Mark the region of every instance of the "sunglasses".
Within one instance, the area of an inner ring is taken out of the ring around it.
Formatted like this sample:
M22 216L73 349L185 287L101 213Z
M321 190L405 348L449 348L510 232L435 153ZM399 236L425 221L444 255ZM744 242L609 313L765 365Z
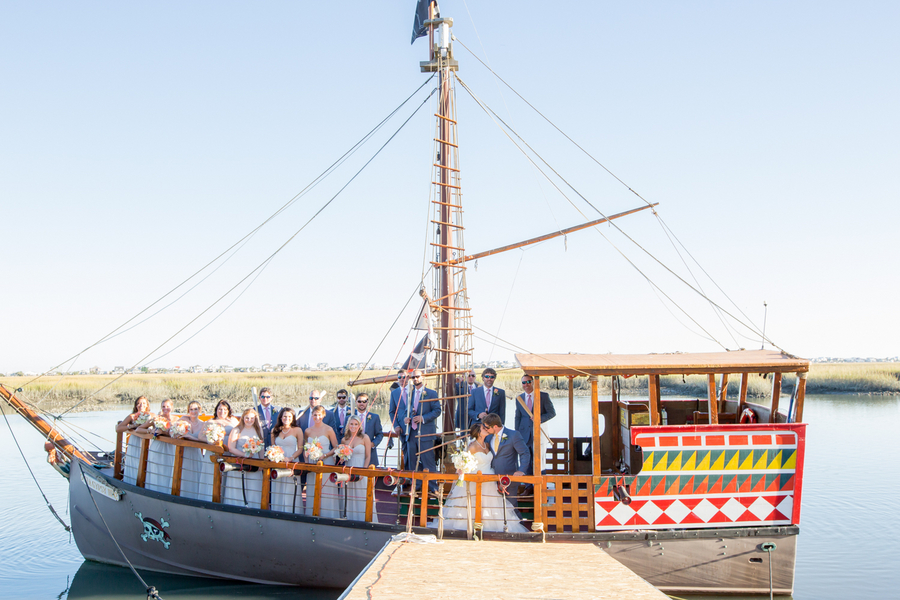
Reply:
M269 399L273 396L267 395L261 395L260 398L265 399Z
M312 400L318 400L321 398L317 396L310 396L309 399Z
M483 379L495 379L495 376L493 375L482 375Z
M529 385L533 383L533 380L524 380L520 383L522 383L522 385Z
M337 399L342 400L340 399L345 399L348 397L345 395L339 395L338 394Z
M357 400L358 405L359 403L366 404L367 402L367 400Z

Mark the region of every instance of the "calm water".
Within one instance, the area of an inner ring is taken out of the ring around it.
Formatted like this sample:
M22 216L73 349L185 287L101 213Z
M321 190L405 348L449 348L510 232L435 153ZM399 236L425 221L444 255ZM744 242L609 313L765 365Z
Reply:
M900 462L891 459L900 422L900 397L812 396L806 399L805 417L809 424L802 515L794 600L819 599L897 598L900 573L895 547L900 539ZM5 422L0 422L0 443L6 455L0 475L0 599L15 598L127 599L144 598L144 591L129 570L85 562L66 532L49 513L16 448ZM337 593L292 588L220 583L215 581L143 573L145 580L157 587L165 600L184 598L271 598L336 599ZM23 419L10 415L9 421L46 495L67 523L67 482L46 464L42 439ZM72 415L71 424L103 434L110 441L99 445L113 447L113 424L127 412L127 408L113 411ZM568 418L562 401L558 401L558 418L549 423L550 435L565 434ZM588 434L589 420L576 420L576 435ZM586 400L576 403L576 417L587 413Z

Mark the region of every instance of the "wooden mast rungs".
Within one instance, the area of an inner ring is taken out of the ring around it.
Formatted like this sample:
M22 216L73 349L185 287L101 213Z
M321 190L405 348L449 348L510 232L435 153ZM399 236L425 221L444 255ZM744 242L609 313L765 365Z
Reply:
M464 250L464 248L441 244L433 242L431 242L431 245L436 247L447 248L453 250L465 251Z
M459 351L447 349L439 348L432 348L433 351L450 353L460 355L471 355L471 351Z
M439 142L437 143L445 144L458 148L458 145L448 141L439 139L434 137L434 141ZM446 167L441 167L444 168Z
M448 206L454 208L462 209L462 205L457 205L452 203L444 202L437 200L432 200L433 203Z
M437 308L439 308L443 310L454 310L467 311L471 311L471 308L458 307L452 306L446 306L442 305Z
M444 300L453 296L461 293L467 290L467 288L460 288L460 289L452 292L442 297L434 299L432 302L433 305L438 305L438 303Z
M448 184L446 183L432 181L432 184L457 189L461 189L461 186Z
M433 327L434 330L438 330L459 331L471 331L471 328L467 327Z
M441 221L431 220L431 222L435 224L447 226L452 227L459 229L464 229L463 225L458 225L451 223Z
M438 164L439 163L433 163L433 166L438 167L442 169L445 169L456 172L461 172L460 169L447 166Z
M454 124L457 124L457 121L443 115L441 115L435 112L434 116L448 121Z

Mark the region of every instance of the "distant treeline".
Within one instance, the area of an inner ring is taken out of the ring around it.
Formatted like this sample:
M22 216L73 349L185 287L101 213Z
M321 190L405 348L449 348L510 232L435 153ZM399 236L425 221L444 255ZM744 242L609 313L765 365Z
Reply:
M19 395L22 399L48 410L71 406L87 398L77 410L95 410L105 404L130 404L140 395L148 396L154 408L162 399L171 398L176 401L176 410L183 410L190 400L199 400L208 411L220 399L228 400L236 410L251 405L250 388L267 386L273 389L276 405L306 406L309 393L312 389L327 390L324 405L329 406L335 402L335 392L345 387L356 394L364 391L375 398L375 406L387 404L390 392L390 383L348 388L347 383L356 374L349 372L319 372L258 373L144 374L126 375L112 383L114 375L60 376L45 377L27 385ZM817 363L812 365L807 384L807 394L847 393L852 394L900 394L900 363ZM707 378L701 375L683 376L665 376L660 379L664 395L706 398ZM521 391L521 369L499 371L497 386L516 393ZM771 394L772 378L752 375L749 382L748 394L752 397L767 397ZM620 390L627 395L647 394L647 377L620 378ZM567 378L541 378L541 389L555 396L567 395ZM5 377L0 380L8 388L15 389L26 384L31 377ZM575 394L581 396L589 393L590 385L586 376L574 379ZM728 385L728 393L732 398L740 392L740 376L731 376ZM783 393L790 394L796 381L794 374L783 377ZM600 395L610 395L610 378L601 378L598 383ZM365 371L366 378L387 373Z

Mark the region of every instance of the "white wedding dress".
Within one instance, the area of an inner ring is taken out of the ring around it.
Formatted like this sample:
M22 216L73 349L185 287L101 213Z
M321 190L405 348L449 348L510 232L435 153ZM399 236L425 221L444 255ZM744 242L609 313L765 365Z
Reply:
M528 531L520 522L520 517L510 502L500 495L497 485L493 482L483 482L481 486L481 522L483 526L483 531L502 532L504 528L504 512L506 516L506 521L509 533L527 533ZM472 521L475 522L476 485L473 481L464 486L454 483L451 492L443 506L444 524L445 529L466 530L468 521L466 491L467 485L470 496L469 504L472 512ZM491 464L491 454L473 453L476 463L475 472L481 471L485 475L494 474ZM432 521L429 526L437 528L437 521Z

